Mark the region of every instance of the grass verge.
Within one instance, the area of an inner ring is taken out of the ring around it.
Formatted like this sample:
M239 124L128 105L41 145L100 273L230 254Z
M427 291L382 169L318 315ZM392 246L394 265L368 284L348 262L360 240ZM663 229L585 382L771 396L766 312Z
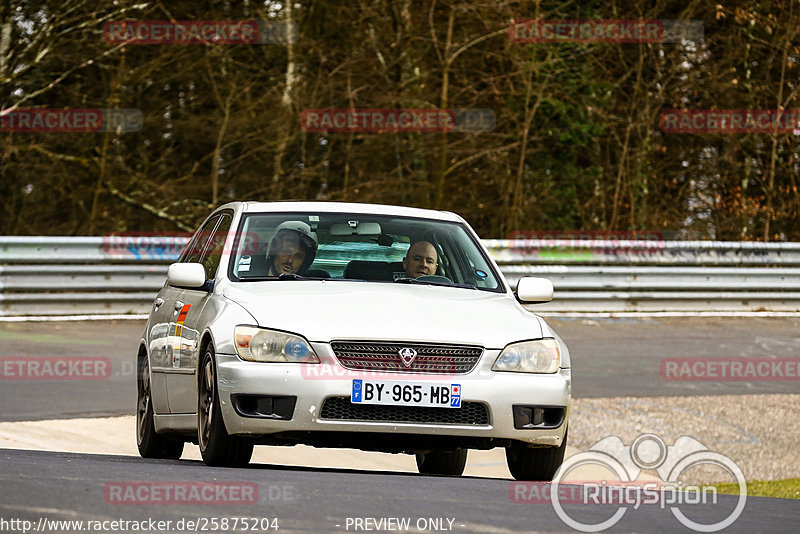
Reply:
M747 481L747 492L748 496L770 497L796 499L800 499L800 478L787 479L770 481ZM717 490L720 494L738 494L738 485L733 483L725 483L723 484L716 484Z

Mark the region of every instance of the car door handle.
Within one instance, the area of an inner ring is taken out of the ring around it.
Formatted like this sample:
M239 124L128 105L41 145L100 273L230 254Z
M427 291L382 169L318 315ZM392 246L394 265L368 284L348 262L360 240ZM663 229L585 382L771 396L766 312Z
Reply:
M154 302L154 311L158 310L159 307L164 303L164 299L160 297L157 297Z
M184 304L182 301L176 301L174 305L174 309L179 312L184 305Z

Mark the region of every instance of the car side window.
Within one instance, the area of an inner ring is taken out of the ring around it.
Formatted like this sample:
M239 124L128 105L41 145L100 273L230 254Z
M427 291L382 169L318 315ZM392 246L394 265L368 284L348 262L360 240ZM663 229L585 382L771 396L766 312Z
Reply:
M182 254L179 262L184 263L199 263L209 239L216 225L219 220L219 216L214 216L207 221L198 231L190 242L187 248Z
M232 218L230 214L226 213L219 218L219 223L209 239L208 246L200 262L204 266L207 280L215 277L215 274L220 263L225 243L231 224Z

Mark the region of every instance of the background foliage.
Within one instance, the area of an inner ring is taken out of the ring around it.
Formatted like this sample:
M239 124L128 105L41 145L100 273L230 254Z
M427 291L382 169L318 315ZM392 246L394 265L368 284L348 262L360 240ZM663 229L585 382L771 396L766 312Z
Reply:
M0 102L4 111L17 107L138 108L144 112L144 129L135 133L0 133L0 235L96 235L117 231L172 231L192 228L214 206L235 199L269 200L310 199L392 203L451 210L462 214L483 237L506 237L516 230L648 230L676 237L757 240L800 240L797 134L664 134L657 124L662 109L797 109L800 66L800 0L684 1L660 0L653 2L613 0L519 2L428 0L299 1L289 6L269 1L30 1L0 2ZM498 126L490 133L316 133L300 131L299 113L304 109L325 107L492 108ZM103 40L103 22L134 19L155 20L294 20L300 37L294 45L116 45ZM677 44L525 44L508 40L510 21L532 19L695 19L704 22L704 40Z

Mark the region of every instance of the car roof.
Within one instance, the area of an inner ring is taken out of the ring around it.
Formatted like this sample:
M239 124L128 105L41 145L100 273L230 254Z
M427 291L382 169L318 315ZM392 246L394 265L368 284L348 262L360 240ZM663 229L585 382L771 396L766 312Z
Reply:
M248 213L267 212L293 212L302 211L338 213L358 213L380 215L403 216L443 220L457 222L464 222L461 217L452 212L392 205L340 202L318 202L296 201L262 202L247 201L242 203L244 212Z

